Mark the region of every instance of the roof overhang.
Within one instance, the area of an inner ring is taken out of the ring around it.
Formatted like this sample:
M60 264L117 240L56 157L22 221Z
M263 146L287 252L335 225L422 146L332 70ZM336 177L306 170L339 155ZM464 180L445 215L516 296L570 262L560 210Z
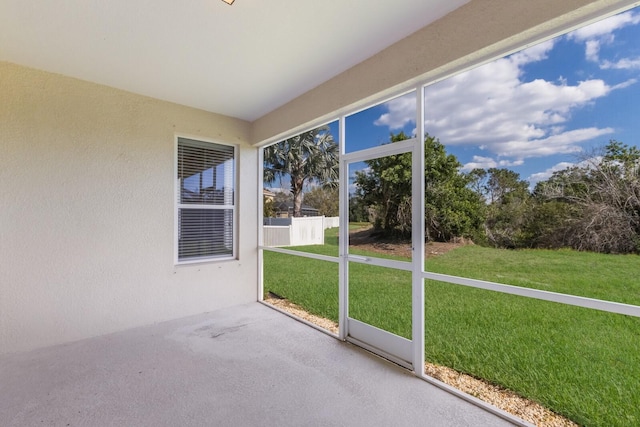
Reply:
M53 2L30 0L0 0L0 60L73 77L251 122L251 143L264 144L326 122L342 113L397 94L509 53L516 49L571 29L578 25L640 3L636 0L471 0L406 0L373 3L369 0L277 0L261 1L237 0L230 6L218 0L197 0L185 3L166 0L114 0L110 1L64 0Z
M230 6L219 0L176 1L172 0L66 0L50 1L28 0L0 0L0 60L61 74L249 121L256 119L344 71L469 1L465 0L404 0L400 1L340 0L237 0Z

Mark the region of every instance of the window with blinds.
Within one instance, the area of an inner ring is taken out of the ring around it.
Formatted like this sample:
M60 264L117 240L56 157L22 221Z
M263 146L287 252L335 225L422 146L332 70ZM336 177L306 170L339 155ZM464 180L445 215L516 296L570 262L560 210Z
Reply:
M236 160L235 147L231 146L179 137L177 141L176 229L177 245L177 262L182 263L218 259L233 258L235 254L235 186Z

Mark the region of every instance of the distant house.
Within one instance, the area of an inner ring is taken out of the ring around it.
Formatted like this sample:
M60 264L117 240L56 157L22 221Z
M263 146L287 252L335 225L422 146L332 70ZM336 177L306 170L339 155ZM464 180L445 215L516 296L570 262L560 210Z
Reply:
M275 193L265 188L263 188L263 197L267 200L271 200L272 202L275 198Z

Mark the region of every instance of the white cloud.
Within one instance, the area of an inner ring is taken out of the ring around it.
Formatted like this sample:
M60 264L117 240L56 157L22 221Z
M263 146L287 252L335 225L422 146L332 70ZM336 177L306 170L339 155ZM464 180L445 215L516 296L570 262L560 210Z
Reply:
M531 174L527 179L530 183L532 187L538 182L546 180L550 178L553 174L555 172L567 169L575 165L574 163L568 162L561 162L549 168L542 172Z
M493 168L497 167L498 163L494 159L490 157L477 156L473 156L472 161L463 165L462 170L464 171L468 171L472 170L476 168L486 169Z
M375 125L382 126L386 126L393 131L403 128L407 123L414 122L415 124L416 114L416 97L415 93L410 93L403 96L399 97L387 102L384 106L388 109L388 113L381 115L374 123Z
M595 156L595 157L575 163L571 162L561 162L549 168L542 172L532 174L526 180L530 182L531 188L535 187L535 184L541 181L544 181L548 179L556 172L564 170L575 166L583 168L585 167L590 168L594 166L595 164L599 164L603 157L600 156Z
M580 151L580 143L614 132L611 127L599 128L566 129L574 111L586 107L615 90L634 84L636 80L629 80L613 87L599 79L590 79L571 86L562 76L553 82L540 79L526 82L522 78L524 65L545 59L554 45L552 40L471 70L427 87L425 94L426 129L429 134L438 137L445 145L474 146L487 151L487 157L480 157L465 165L465 170L485 164L500 164L495 158L516 162L528 158ZM388 111L377 120L376 124L396 129L411 120L415 114L415 96L397 98L386 104Z
M535 45L511 55L510 59L515 63L519 65L525 65L529 63L536 62L540 61L547 58L549 53L553 48L556 40L549 40Z
M585 53L586 59L593 62L599 62L600 40L587 40L586 42Z
M567 38L575 41L579 43L585 42L585 55L586 59L592 62L598 63L602 69L640 69L640 58L624 58L614 62L607 60L600 60L600 54L601 46L613 43L615 36L614 32L629 25L637 25L640 21L640 13L627 12L610 17L574 31L568 34Z
M637 83L637 79L629 79L629 80L614 86L613 87L614 90L623 89Z
M628 58L624 58L615 62L611 62L607 60L602 61L600 65L601 69L640 69L640 58L634 58L636 59Z
M612 33L617 30L629 25L634 25L640 23L640 14L634 13L630 11L612 16L576 30L566 35L568 38L580 42L599 38L607 42L612 41L614 37Z
M518 158L538 157L549 156L557 154L563 154L576 153L582 150L578 143L591 140L598 137L615 132L613 128L598 128L592 127L568 131L546 137L546 138L524 141L520 140L508 141L501 145L503 156L512 156Z
M476 168L486 169L493 168L504 168L508 167L519 166L525 162L522 160L496 160L490 157L477 156L473 156L472 161L465 164L461 169L463 171L470 171Z
M526 149L526 157L548 154L545 152L536 152L559 140L558 135L563 135L562 126L570 120L572 111L608 94L614 89L601 80L590 80L571 86L561 81L557 83L541 80L526 82L520 81L520 69L509 57L444 81L427 89L426 102L427 119L426 128L430 134L439 137L442 142L448 145L482 145L487 150L500 156L518 156L518 152L513 148ZM594 137L601 135L601 131L589 129ZM586 139L564 141L571 145Z
M509 160L502 160L500 161L499 162L499 166L502 167L506 167L519 166L525 163L524 162L523 160L507 161Z

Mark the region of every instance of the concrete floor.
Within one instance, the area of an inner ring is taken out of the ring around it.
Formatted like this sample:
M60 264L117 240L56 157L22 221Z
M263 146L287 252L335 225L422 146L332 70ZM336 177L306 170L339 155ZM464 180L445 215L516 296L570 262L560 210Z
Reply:
M372 426L505 426L509 423L477 407L416 378L400 368L351 345L339 341L258 303L255 303L30 352L0 356L0 426Z

